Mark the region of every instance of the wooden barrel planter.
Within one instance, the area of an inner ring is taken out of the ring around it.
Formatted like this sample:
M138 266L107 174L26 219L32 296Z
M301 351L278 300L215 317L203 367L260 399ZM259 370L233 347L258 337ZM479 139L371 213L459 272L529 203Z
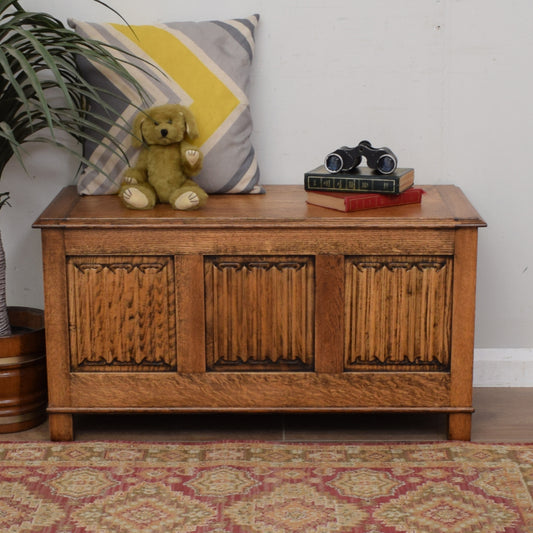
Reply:
M8 433L26 430L43 422L46 418L47 396L45 346L44 325L44 314L42 310L23 307L9 307L8 312L13 334L7 337L0 337L0 433Z

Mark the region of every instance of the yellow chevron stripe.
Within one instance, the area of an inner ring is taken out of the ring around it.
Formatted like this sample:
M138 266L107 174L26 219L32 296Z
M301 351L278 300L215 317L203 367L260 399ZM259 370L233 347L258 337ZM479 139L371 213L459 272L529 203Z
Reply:
M194 143L200 147L222 124L231 113L239 105L239 100L226 85L184 44L173 35L161 28L150 26L132 26L135 36L128 27L123 25L113 24L112 26L123 34L146 53L168 76L176 81L191 98L193 103L189 107L197 121L200 134ZM184 78L183 71L189 73L188 77Z

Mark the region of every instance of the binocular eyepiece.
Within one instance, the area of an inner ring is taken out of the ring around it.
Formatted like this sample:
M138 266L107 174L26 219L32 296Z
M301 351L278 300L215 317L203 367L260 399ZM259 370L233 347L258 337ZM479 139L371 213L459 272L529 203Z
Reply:
M369 141L365 141L360 142L357 146L352 148L344 146L327 155L324 161L324 165L327 171L331 173L335 173L343 171L349 171L358 166L361 162L364 156L367 161L368 167L382 174L391 174L397 169L397 158L393 152L388 148L384 147L380 148L374 148Z

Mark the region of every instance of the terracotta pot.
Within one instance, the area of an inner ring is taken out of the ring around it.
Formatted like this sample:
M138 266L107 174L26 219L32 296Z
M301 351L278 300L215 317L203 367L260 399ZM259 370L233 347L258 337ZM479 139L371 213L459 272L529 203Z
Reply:
M47 396L44 321L44 314L42 310L22 307L9 307L8 312L13 334L7 337L0 337L0 433L6 433L26 430L43 422L46 418Z

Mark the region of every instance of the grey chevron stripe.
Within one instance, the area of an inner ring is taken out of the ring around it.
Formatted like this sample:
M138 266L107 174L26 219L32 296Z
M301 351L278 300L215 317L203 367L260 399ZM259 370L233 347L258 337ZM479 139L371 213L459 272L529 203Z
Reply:
M247 38L238 29L233 26L222 21L215 21L214 23L222 28L226 31L242 46L249 56L250 62L252 61L254 52ZM251 23L246 20L249 24L245 24L250 30L251 34L253 38L254 33ZM243 19L238 19L237 21L244 24L245 20Z

